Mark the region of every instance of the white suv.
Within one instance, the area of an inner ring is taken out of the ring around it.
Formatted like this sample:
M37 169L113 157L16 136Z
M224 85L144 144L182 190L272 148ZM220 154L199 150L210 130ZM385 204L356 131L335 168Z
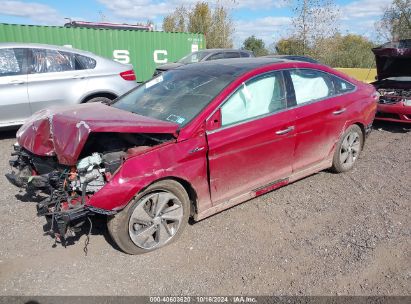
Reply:
M20 43L0 43L0 128L20 125L30 116L38 110L55 106L68 105L89 102L108 102L127 92L137 86L136 79L132 66L119 63L112 60L97 56L91 53L70 48L47 45Z

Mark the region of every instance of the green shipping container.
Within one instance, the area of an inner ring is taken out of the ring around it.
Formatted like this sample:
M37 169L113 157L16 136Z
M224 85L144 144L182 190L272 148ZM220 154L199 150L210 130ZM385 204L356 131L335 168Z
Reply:
M176 61L191 52L197 50L205 48L205 40L203 34L161 32L126 30L102 29L78 28L70 28L55 26L19 25L13 24L0 24L0 42L17 42L38 43L70 46L77 49L86 50L101 56L113 59L119 62L132 64L136 73L137 81L140 82L150 79L156 67L164 63Z

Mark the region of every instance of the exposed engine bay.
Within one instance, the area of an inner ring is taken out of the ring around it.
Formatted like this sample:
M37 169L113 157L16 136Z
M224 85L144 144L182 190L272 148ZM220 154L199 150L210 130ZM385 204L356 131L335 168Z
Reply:
M111 215L117 212L95 208L87 204L92 196L108 183L126 159L149 148L174 139L171 134L100 133L91 133L75 166L60 165L56 156L39 156L32 153L17 144L14 145L13 159L9 161L12 168L12 173L6 174L7 179L16 186L25 189L28 193L35 194L41 193L46 195L44 200L37 204L37 215L46 217L50 227L48 234L52 235L56 240L66 246L72 237L81 230L81 226L86 222L89 217L96 214Z
M380 88L378 91L380 95L379 99L379 103L384 104L392 104L400 102L404 102L406 105L410 105L411 107L411 90L403 89L393 89Z

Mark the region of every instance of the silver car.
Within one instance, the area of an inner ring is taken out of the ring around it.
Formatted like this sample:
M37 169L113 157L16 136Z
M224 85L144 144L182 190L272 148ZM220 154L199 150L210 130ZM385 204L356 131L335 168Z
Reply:
M122 64L87 52L65 47L38 44L16 43L0 43L0 128L20 125L30 116L38 110L54 106L75 104L89 102L108 102L137 86L135 75L131 65Z

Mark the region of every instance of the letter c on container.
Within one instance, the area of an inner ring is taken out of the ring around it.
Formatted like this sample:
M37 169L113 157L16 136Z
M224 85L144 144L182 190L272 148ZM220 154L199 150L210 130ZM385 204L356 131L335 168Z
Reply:
M159 63L160 64L169 62L166 56L168 55L168 54L167 50L155 50L153 54L153 58L155 63ZM164 56L163 59L160 59L159 56L160 55Z

